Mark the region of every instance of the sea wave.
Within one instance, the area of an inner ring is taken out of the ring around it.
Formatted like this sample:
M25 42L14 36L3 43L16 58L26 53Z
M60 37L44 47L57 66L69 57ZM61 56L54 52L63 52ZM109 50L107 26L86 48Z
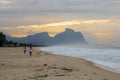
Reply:
M89 60L95 63L101 64L102 65L107 66L120 71L120 51L119 49L109 48L111 49L107 48L87 48L83 47L85 48L79 47L70 47L66 46L68 47L64 46L57 46L53 47L44 47L40 49L51 52L54 54L64 55L69 56L80 58L85 58L83 59Z

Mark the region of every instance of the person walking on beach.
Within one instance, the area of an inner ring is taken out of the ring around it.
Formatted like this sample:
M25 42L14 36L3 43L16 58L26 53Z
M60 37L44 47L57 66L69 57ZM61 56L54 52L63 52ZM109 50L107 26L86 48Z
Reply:
M31 57L32 53L32 46L30 46L29 49L29 54Z
M24 54L26 54L27 49L26 46L25 44L23 50L24 50Z

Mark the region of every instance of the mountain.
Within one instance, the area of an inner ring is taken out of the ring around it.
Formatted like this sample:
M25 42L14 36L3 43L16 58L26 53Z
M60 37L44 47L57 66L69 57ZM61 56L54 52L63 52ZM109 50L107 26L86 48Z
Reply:
M85 41L84 37L81 32L75 32L74 30L66 28L64 32L61 33L56 35L54 38L54 43L57 44L82 44L86 43L86 39Z
M30 35L26 37L20 38L16 38L8 36L6 37L8 41L12 41L22 43L24 43L36 45L51 45L49 44L52 40L52 39L48 34L47 32L42 32L44 33L33 34L35 35Z
M20 38L16 38L8 36L5 38L9 41L12 41L22 43L24 43L36 45L53 45L68 44L86 44L87 43L85 39L84 38L84 37L81 32L75 32L74 30L66 28L64 32L58 34L54 37L50 37L48 33L48 32L37 33L37 34L27 36L27 37Z

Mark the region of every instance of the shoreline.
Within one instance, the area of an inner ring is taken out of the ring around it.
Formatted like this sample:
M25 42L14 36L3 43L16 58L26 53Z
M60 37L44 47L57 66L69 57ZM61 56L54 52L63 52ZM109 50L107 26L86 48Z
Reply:
M94 66L98 67L104 70L109 71L115 73L120 74L120 71L119 71L116 69L103 65L95 63L94 62Z
M105 70L102 68L93 63L93 62L80 58L65 56L54 54L45 51L39 52L36 47L34 49L37 51L33 52L33 55L31 56L30 57L28 53L26 54L23 53L23 49L21 47L19 48L0 48L0 80L119 80L120 78L120 74L106 70Z
M94 65L93 66L99 67L105 70L116 73L120 74L120 70L112 67L110 67L106 65L97 63L97 62L87 59L80 57L73 56L69 55L59 54L55 53L51 53L54 54L64 56L68 57L79 58L93 63ZM47 51L50 53L52 52Z
M62 55L52 53L47 51L47 53L55 55L68 57L74 58L78 59L77 58L85 61L90 63L93 67L97 67L101 69L106 71L115 73L120 74L120 70L119 72L118 70L111 67L100 64L94 62L83 58L74 57L70 56Z
M114 73L119 74L120 74L120 70L119 72L118 70L111 67L100 64L94 62L83 58L80 58L71 56L61 55L52 53L48 51L46 51L47 53L55 55L68 57L81 59L87 62L92 63L90 64L94 67L97 67L103 70Z

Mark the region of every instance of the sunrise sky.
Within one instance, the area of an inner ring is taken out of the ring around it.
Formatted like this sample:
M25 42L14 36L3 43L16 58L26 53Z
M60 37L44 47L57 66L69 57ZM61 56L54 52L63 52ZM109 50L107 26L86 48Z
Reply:
M82 32L85 38L89 43L94 44L99 44L119 46L120 44L120 9L120 0L0 0L0 31L3 32L8 35L15 37L24 37L28 35L30 35L41 32L48 32L50 36L52 36L56 35L56 34L64 31L66 27L67 28L70 28L76 30L74 31L78 31Z

